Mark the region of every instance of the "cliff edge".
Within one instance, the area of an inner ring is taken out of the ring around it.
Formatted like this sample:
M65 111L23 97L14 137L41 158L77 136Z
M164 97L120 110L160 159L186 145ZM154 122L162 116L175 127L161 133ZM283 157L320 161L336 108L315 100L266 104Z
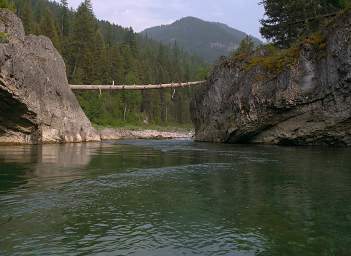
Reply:
M240 60L233 63L224 60L216 66L206 86L197 92L191 104L192 117L196 131L196 140L201 141L228 143L252 143L290 145L324 145L351 146L351 11L342 14L323 32L322 39L317 36L307 39L296 49L292 50L286 54L294 55L292 63L283 58L274 59L282 66L281 72L273 75L268 70L273 65L268 65L265 51L257 51L250 59Z
M28 144L78 142L99 141L99 136L82 110L75 96L69 87L66 74L64 61L49 39L43 36L25 36L23 26L19 18L11 12L0 8L0 126L0 143Z

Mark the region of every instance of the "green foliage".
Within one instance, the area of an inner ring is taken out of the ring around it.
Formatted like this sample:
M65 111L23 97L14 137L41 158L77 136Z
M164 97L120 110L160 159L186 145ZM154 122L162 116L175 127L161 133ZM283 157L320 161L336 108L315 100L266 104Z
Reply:
M350 6L351 2L350 0L326 0L324 1L328 3L332 6L336 6L338 8L346 8Z
M261 29L261 33L266 39L270 40L279 47L283 48L287 48L300 38L311 34L318 31L328 18L327 14L335 13L346 7L350 4L350 0L293 0L295 1L287 0L263 0L262 3L265 9L265 18L261 20L262 27Z
M126 28L104 21L97 20L93 12L91 1L87 0L83 1L76 11L70 10L66 0L62 0L58 3L45 0L15 0L19 15L22 19L27 33L44 34L50 38L65 60L69 82L73 84L113 84L137 84L141 83L148 84L198 80L202 80L207 76L208 68L203 62L196 57L187 54L175 44L170 46L165 46L137 34L130 28ZM190 123L190 114L188 108L192 89L177 89L176 91L170 90L139 92L105 92L101 94L94 92L86 92L77 94L78 99L84 111L93 123L104 126L147 125L164 125L173 124L182 125Z
M259 68L261 74L256 77L257 80L268 80L274 78L285 70L293 67L297 64L302 44L303 45L309 45L313 47L316 54L317 52L317 57L323 57L323 55L318 55L319 53L323 54L326 47L326 39L322 33L319 32L312 34L301 41L297 41L294 45L289 48L283 49L277 47L273 44L269 44L262 46L256 50L249 42L243 42L241 47L236 51L230 60L232 64L237 63L244 66L246 72L255 68Z
M268 44L257 48L249 39L243 40L239 48L230 57L222 59L221 65L224 67L238 67L247 72L256 69L255 76L255 80L262 81L270 80L276 77L284 71L296 66L300 55L301 47L308 45L314 49L315 56L316 60L323 58L327 44L325 36L320 32L316 32L305 38L297 41L290 48L280 48L273 44Z
M59 36L59 32L57 24L53 18L52 19L53 15L50 9L46 8L45 12L44 10L44 15L42 15L39 25L40 33L50 38L57 49L59 49L61 48L61 44Z
M9 42L8 35L8 34L4 32L0 32L0 43L8 43Z
M263 25L261 31L266 38L272 40L273 43L263 46L256 50L254 43L247 39L242 41L241 45L233 54L230 59L224 59L221 65L228 66L238 65L248 71L258 67L259 74L256 78L259 80L268 80L275 77L285 70L294 67L297 63L302 45L308 45L313 47L316 54L316 58L324 57L323 53L326 47L326 39L322 32L318 32L321 25L326 20L316 19L314 18L319 15L328 14L320 17L329 17L328 13L337 11L348 6L351 0L313 0L309 1L299 0L294 1L282 0L264 0L261 2L264 6L266 11L266 18L261 21Z
M195 80L201 81L203 80L207 80L209 76L210 71L208 67L201 67L201 69L200 67L195 75ZM187 81L191 79L186 79Z
M8 9L14 12L16 11L16 7L14 3L10 0L0 0L0 8Z
M316 52L320 52L324 50L325 50L327 45L325 36L320 32L315 32L317 33L314 33L304 39L303 43L308 44L312 46Z
M239 48L234 51L231 58L233 62L234 61L239 61L239 62L244 60L250 56L252 55L256 48L255 44L251 38L249 37L245 37L240 43Z
M69 26L70 28L69 19L69 9L67 0L60 0L61 10L59 14L60 27L60 31L63 37L67 37L69 34Z
M21 1L17 1L16 4L16 5L18 9L17 12L20 17L21 18L24 25L25 30L26 34L30 34L35 32L35 27L33 14L32 7L32 2L29 0L25 0ZM39 21L38 19L38 23L39 25Z
M293 47L286 49L280 49L271 44L266 46L261 50L265 52L264 56L259 55L257 56L253 55L248 61L245 67L248 71L249 70L255 67L258 67L263 70L267 79L271 79L271 78L276 76L286 69L294 66L297 62L300 50L299 47ZM264 79L263 76L259 78Z

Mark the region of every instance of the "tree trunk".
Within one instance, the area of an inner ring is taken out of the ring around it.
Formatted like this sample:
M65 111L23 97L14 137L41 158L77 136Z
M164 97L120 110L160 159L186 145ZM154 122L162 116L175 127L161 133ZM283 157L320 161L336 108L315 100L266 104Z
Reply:
M127 104L125 104L124 109L124 114L123 115L124 121L126 121L127 115Z

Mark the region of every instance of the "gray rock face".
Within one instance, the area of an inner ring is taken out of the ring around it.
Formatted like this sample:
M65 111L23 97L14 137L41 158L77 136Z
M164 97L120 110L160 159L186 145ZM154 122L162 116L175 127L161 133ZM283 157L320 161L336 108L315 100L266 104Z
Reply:
M297 64L291 68L287 68L278 76L270 80L260 81L255 77L263 71L257 67L247 71L239 64L232 66L217 66L209 80L208 85L198 91L193 100L191 106L192 117L196 130L196 140L201 141L233 143L255 143L289 145L326 145L351 146L351 12L338 18L337 22L327 31L327 47L320 53L310 45L303 45Z
M22 23L19 18L9 11L0 9L0 32L6 33L8 37L8 43L0 43L0 143L29 143L33 144L42 143L53 143L99 141L100 138L83 112L75 96L69 87L66 75L64 61L48 38L41 36L25 36Z

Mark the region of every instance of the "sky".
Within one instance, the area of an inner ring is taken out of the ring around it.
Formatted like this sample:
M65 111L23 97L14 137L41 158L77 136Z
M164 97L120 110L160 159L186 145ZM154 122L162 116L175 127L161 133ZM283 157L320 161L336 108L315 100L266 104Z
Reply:
M137 33L147 28L164 24L169 24L181 18L188 16L192 16L200 18L207 21L214 21L224 23L232 27L240 30L256 37L261 38L259 31L260 26L259 21L263 16L264 11L262 6L258 4L261 0L92 0L92 2L95 14L99 19L103 19L127 27L132 27ZM76 8L83 0L68 0L71 7Z

